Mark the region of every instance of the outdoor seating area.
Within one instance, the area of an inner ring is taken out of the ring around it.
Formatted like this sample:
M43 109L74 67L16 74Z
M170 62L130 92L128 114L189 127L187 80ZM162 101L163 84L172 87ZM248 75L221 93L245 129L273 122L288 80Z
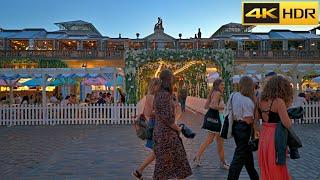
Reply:
M61 103L65 100L71 98L70 104L74 104L85 103L87 95L91 97L87 102L96 103L102 95L106 95L108 93L109 103L120 103L120 97L125 95L122 93L123 83L123 72L118 68L93 68L89 69L85 68L52 68L42 69L35 68L33 69L6 69L2 71L0 75L1 97L1 104L6 105L33 104L31 105L40 104L56 104Z

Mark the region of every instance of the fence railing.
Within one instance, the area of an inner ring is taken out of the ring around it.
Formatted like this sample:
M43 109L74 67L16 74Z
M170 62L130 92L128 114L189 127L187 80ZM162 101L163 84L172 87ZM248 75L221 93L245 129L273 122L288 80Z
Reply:
M50 58L83 59L120 59L124 58L124 54L125 50L100 50L94 49L92 50L0 50L0 57L3 58ZM239 59L287 59L312 60L316 60L320 58L320 50L234 50L236 60Z
M245 59L301 59L299 60L308 59L319 59L320 57L320 51L318 50L286 50L288 51L282 50L270 50L266 51L258 50L237 50L236 52L235 50L235 55L236 59L242 58Z
M84 105L81 104L77 105L70 105L66 106L56 105L45 106L39 105L15 106L0 106L0 125L4 126L25 125L53 125L58 124L62 125L75 124L130 124L134 121L132 117L136 115L136 109L135 105Z
M3 51L5 50L0 50L0 57L11 58L62 58L89 59L95 59L99 58L104 59L122 59L124 56L124 51L119 50L113 51L103 50L105 51L95 50L9 50Z
M311 102L309 103L304 105L303 107L305 111L303 119L299 119L292 121L295 123L303 124L320 123L320 103L318 102ZM208 111L204 108L205 102L206 104L206 99L194 97L190 97L190 95L187 99L186 104L186 106L193 110L203 114L204 114Z

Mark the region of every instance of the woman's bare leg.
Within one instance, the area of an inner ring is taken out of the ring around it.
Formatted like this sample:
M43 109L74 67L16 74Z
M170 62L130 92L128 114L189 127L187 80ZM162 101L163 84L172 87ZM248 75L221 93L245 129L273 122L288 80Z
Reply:
M224 139L218 136L216 137L217 145L217 149L220 159L220 161L224 163L225 162L224 147Z
M155 155L153 150L146 158L142 164L140 165L138 169L137 169L140 174L142 174L142 173L146 167L150 164L155 160Z
M201 160L200 159L202 155L206 149L213 141L215 137L215 134L213 133L208 133L207 136L206 140L202 143L195 157L197 160Z

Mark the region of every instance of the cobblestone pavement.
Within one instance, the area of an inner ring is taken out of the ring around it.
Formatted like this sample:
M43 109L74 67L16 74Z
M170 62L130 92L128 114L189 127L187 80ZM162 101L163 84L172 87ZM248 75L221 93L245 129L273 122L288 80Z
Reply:
M144 148L144 142L139 140L135 136L133 127L128 125L88 126L54 126L45 126L0 128L0 179L115 179L132 180L131 171L139 165L148 154L148 150ZM302 159L296 160L289 160L289 167L293 179L304 179L313 180L320 179L320 168L319 164L320 160L320 124L312 124L308 125L295 125L296 133L301 137L304 147L300 150ZM202 159L203 166L199 168L193 168L194 175L188 179L226 179L227 171L219 168L216 150L216 145L214 142L205 153ZM196 138L192 140L183 139L189 160L191 160L200 144L205 137L205 132L200 130L202 119L201 115L188 112L183 115L183 122L192 128L197 134ZM232 158L235 145L233 139L225 141L225 153L227 161L230 162ZM153 172L153 163L144 172L145 179L151 179ZM244 168L239 179L249 179Z

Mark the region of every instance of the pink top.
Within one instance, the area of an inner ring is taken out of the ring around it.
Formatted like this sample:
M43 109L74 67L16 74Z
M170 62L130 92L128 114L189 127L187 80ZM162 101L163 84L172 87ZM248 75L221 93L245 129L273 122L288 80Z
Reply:
M215 109L214 107L217 105L223 104L224 106L224 102L222 98L221 96L220 98L217 103L216 100L212 97L214 97L215 93L217 93L217 91L213 91L211 95L211 100L209 106L210 108Z
M153 106L154 99L154 95L146 95L146 99L144 108L143 113L147 118L149 118L153 116L154 107Z

